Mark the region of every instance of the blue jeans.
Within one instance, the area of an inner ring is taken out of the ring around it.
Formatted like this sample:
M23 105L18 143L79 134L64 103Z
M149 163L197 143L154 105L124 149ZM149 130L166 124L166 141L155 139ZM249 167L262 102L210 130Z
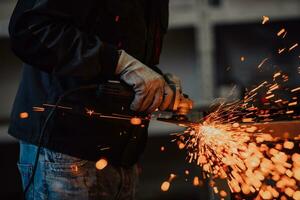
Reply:
M95 162L84 160L74 157L42 148L40 154L38 165L33 183L26 195L26 200L99 200L134 200L135 197L138 175L137 167L127 168L116 167L108 164L103 170L97 170L95 166ZM18 166L22 179L23 188L26 187L32 173L33 166L37 150L37 147L28 143L20 142L20 156Z

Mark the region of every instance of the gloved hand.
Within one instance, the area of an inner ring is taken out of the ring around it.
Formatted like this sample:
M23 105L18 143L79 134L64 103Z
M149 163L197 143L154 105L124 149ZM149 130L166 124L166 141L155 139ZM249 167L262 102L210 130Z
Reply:
M116 74L120 76L121 80L122 80L130 86L132 86L135 93L134 99L131 105L131 109L135 111L141 112L145 111L149 113L154 112L158 107L160 110L164 110L168 108L172 100L173 96L173 92L166 82L162 76L151 69L133 57L128 54L123 50L120 50L120 55L118 63L116 70Z

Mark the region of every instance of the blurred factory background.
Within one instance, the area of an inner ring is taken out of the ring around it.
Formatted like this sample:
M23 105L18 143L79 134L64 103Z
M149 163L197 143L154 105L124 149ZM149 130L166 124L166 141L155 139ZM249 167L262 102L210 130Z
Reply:
M166 72L171 72L181 77L184 90L196 103L196 109L208 107L214 99L220 97L227 97L234 85L236 85L233 98L241 98L245 88L269 78L270 74L268 70L258 72L257 66L267 57L271 60L267 65L271 71L273 66L278 66L290 75L290 86L300 86L299 77L296 72L299 68L299 57L300 53L298 49L286 55L278 56L278 49L291 46L296 43L300 42L300 0L295 0L170 0L170 31L166 37L160 67ZM143 172L141 178L139 199L144 200L149 199L168 199L172 200L195 199L205 200L210 198L208 186L195 187L191 184L193 175L202 174L199 168L186 164L184 152L181 152L170 142L172 138L170 134L177 131L177 127L152 122L150 130L150 137L146 152L141 163ZM0 146L0 199L19 199L21 192L20 180L16 165L18 154L18 146L17 141L7 135L7 129L10 111L19 81L21 69L21 62L11 53L7 28L10 15L17 0L0 0ZM167 193L160 192L160 185L171 173L180 174ZM276 33L284 27L288 32L286 40L279 40ZM269 16L270 22L266 25L261 24L262 16ZM191 174L188 178L183 175L184 170L189 170ZM161 146L165 146L166 150L163 154L160 150Z

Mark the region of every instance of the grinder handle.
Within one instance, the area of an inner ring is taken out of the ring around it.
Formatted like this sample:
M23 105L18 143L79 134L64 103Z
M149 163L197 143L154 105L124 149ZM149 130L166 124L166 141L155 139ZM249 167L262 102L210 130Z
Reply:
M127 99L133 101L134 97L134 92L132 88L125 83L120 81L112 80L107 80L109 81L99 84L97 91L97 96L99 97L106 96L110 96L121 99Z
M133 101L134 97L135 94L133 89L125 83L121 81L113 80L109 80L109 81L99 84L97 92L97 96L105 98L109 96L115 99L119 99L123 101L128 101L129 105ZM192 109L193 104L192 100L189 99L187 95L182 93L180 89L177 87L172 87L175 85L171 85L171 89L172 89L174 93L174 97L172 100L171 104L167 110L165 111L175 112L180 115L185 115L190 111L188 110Z

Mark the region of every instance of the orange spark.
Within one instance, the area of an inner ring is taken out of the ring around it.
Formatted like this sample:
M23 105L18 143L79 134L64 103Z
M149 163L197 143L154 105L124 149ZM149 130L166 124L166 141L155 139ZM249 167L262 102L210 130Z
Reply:
M287 105L289 106L296 106L297 105L297 101L293 102L292 102Z
M262 24L265 24L271 19L267 16L262 16L263 22L262 20Z
M291 48L290 46L289 51L291 51L297 47L298 45L298 43L294 44Z
M238 128L240 126L239 123L233 123L232 127L234 128Z
M245 123L249 123L253 122L253 118L244 118L242 121Z
M255 88L250 91L250 93L252 93L258 90L266 84L267 84L267 81L265 81L259 85Z
M262 198L262 199L267 200L272 199L272 193L269 191L262 191L259 193Z
M265 63L265 62L269 60L269 58L266 58L262 60L262 61L258 66L258 68L261 68Z
M45 110L45 108L41 107L33 107L33 111L36 112L44 112Z
M284 190L284 191L287 196L292 197L295 191L291 188L290 189L289 187Z
M219 192L217 187L213 187L214 193L216 194L220 193Z
M130 123L133 125L140 125L142 122L141 118L136 117L132 117L134 118L131 118Z
M179 149L184 149L185 148L185 144L181 142L178 144Z
M295 191L293 195L293 199L295 200L299 200L300 198L300 191L298 190L299 191Z
M292 110L288 110L290 111L286 111L286 114L293 114L295 112Z
M294 143L290 141L285 141L283 145L284 148L287 149L293 149L294 147Z
M86 112L87 115L92 116L94 113L94 111L87 108L85 108Z
M283 38L285 38L288 32L286 31L282 37Z
M176 178L176 175L172 173L171 175L170 173L169 182L173 181L174 178Z
M161 186L161 190L164 192L168 191L170 187L170 182L166 181L164 182L163 182Z
M96 162L96 168L99 170L103 170L108 164L108 163L107 159L103 158L101 159L100 160Z
M286 48L281 48L283 49L278 49L278 54L280 54L285 51Z
M293 92L300 91L300 87L299 87L292 89L291 92Z
M227 192L223 190L221 190L219 194L220 194L221 197L226 197L227 196Z
M279 85L277 83L275 84L270 87L268 92L266 93L269 94L275 90L279 89Z
M273 94L270 95L264 98L269 99L270 99L276 96Z
M300 181L300 167L295 167L294 169L293 167L293 171L294 177L296 180ZM299 162L298 164L300 164Z
M29 114L27 112L23 112L19 114L19 116L21 119L25 119L29 118Z
M286 31L283 27L277 34L278 37L282 35L282 34L286 32Z
M200 183L199 177L195 176L193 180L193 185L196 186L201 186L201 181Z
M79 171L79 169L77 165L75 164L74 164L70 166L71 170L71 171L75 173Z

